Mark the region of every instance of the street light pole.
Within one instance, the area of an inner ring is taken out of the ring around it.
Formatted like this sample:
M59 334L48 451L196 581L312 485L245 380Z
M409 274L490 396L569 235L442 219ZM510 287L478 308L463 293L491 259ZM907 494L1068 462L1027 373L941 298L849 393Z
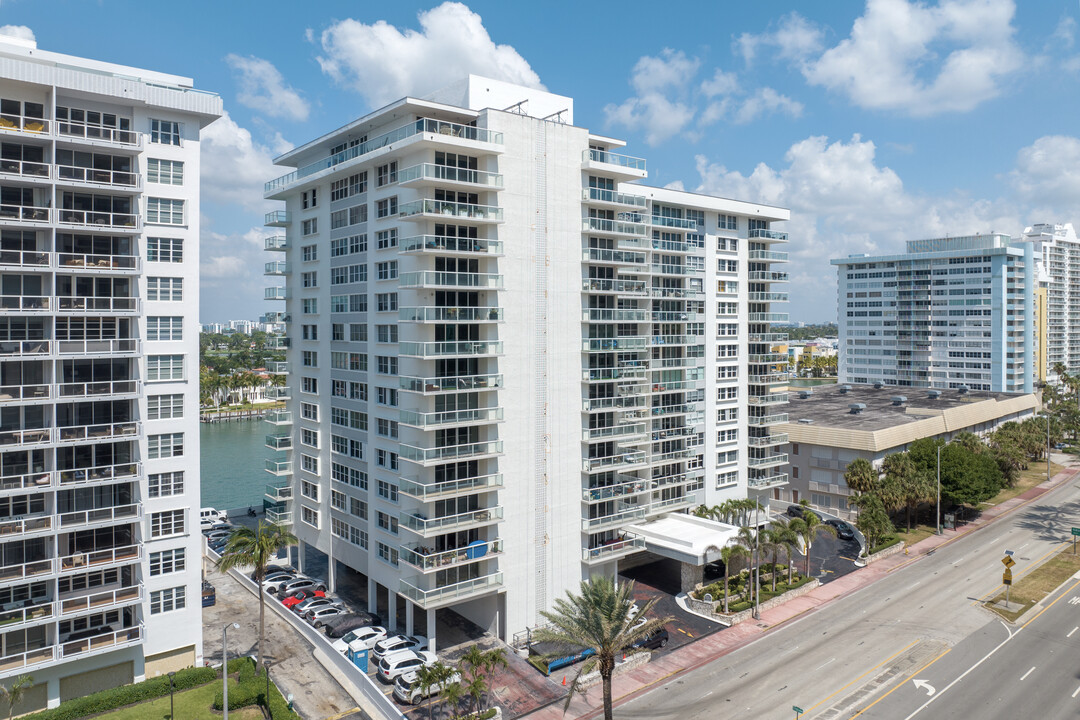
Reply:
M174 684L175 671L171 671L167 673L169 678L170 688L170 714L169 716L170 720L174 720L175 717L173 700Z
M760 566L759 549L760 527L760 504L755 512L755 537L754 560L755 564L754 573L754 591L755 603L753 615L754 619L760 619Z
M1046 456L1047 464L1047 480L1049 483L1050 477L1050 467L1051 463L1050 458L1050 451L1051 447L1050 436L1050 415L1048 407L1047 410L1047 451Z
M223 676L223 716L224 720L228 720L229 707L228 706L228 672L227 631L230 626L235 629L239 629L239 624L235 622L223 626L223 664L222 668Z
M941 524L941 515L940 511L941 491L940 468L941 445L937 445L937 487L936 510L936 515L937 535L942 535Z

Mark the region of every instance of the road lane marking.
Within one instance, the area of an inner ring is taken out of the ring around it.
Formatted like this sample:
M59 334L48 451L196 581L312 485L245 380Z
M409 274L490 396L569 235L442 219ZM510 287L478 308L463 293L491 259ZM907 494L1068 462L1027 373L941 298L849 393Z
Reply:
M1014 583L1018 582L1029 573L1038 568L1043 560L1053 553L1058 551L1057 545L1068 543L1070 541L1060 541L1052 546L1045 554L1029 564L1022 573L1018 572L1014 577ZM999 583L991 592L984 595L978 600L972 601L971 605L976 606L984 604L1001 592L1005 586Z
M1066 637L1069 638L1079 629L1080 629L1080 626L1076 627L1074 627L1074 629L1068 633Z
M874 671L910 649L921 641L916 639L895 653L847 683L832 693L808 708L806 712L813 710L870 673Z
M891 694L902 687L906 687L906 681L897 685L883 695L872 703L861 710L850 718L853 720L858 717L886 698ZM911 677L922 674L926 669L950 652L952 648L948 648L937 656L911 674ZM931 699L936 699L936 695Z
M1079 693L1080 695L1080 687L1078 687L1076 691L1075 690L1071 697L1074 698L1076 698Z
M819 671L822 667L823 668L833 662L836 658L834 657L835 658L831 658L817 668L814 669Z
M1034 665L1033 667L1028 670L1020 679L1022 681L1026 679L1036 668Z

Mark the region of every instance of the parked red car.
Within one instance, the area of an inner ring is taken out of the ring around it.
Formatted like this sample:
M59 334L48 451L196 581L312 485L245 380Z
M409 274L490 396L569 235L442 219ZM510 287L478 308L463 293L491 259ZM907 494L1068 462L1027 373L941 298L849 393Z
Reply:
M325 597L325 592L320 590L313 591L307 590L300 590L284 598L282 602L285 607L290 609L302 602L311 598L318 597Z

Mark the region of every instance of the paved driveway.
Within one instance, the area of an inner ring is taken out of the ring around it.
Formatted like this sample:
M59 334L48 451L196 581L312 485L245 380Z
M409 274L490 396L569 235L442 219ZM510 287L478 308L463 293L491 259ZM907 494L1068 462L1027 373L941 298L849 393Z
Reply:
M663 654L722 628L724 626L688 612L678 606L660 563L652 563L627 570L620 574L620 581L635 581L634 596L640 606L650 600L657 599L651 615L660 617L667 616L674 619L666 625L670 638L668 646L653 652Z

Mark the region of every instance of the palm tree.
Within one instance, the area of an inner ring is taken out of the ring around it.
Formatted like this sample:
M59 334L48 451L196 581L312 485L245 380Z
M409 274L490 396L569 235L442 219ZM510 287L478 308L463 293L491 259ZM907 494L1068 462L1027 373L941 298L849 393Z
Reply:
M777 563L782 543L777 532L770 528L765 528L760 531L760 552L771 559L771 589L775 594L776 588Z
M452 719L458 716L457 712L461 702L465 695L465 690L460 682L455 682L445 687L444 687L441 694L443 699L450 708Z
M788 584L791 585L793 577L793 551L797 549L799 538L787 518L779 517L771 523L771 531L773 535L773 541L777 543L784 548L787 559L788 571Z
M561 598L555 600L551 611L540 612L551 625L534 631L534 638L540 642L552 642L564 647L584 647L595 651L582 665L572 683L564 708L568 708L575 692L581 689L580 682L583 675L597 668L601 677L605 720L613 720L611 683L617 657L625 649L656 631L669 621L670 617L651 618L640 624L633 623L630 612L635 603L633 594L634 582L629 582L616 585L613 579L601 576L582 581L580 585L580 596L567 591L565 599ZM646 617L658 600L654 599L645 603L636 617Z
M758 561L755 551L757 540L755 531L745 525L738 530L735 540L745 551L746 557L750 558L749 567L749 574L747 584L751 602L753 601L756 584L754 577L754 572L755 566Z
M726 546L720 550L720 556L725 568L724 589L724 613L728 613L729 586L730 584L730 567L734 560L746 557L746 549L740 544Z
M429 714L429 720L433 717L433 702L435 695L431 690L440 686L452 677L455 672L453 668L441 662L437 662L429 666L420 666L417 670L417 680L423 693L427 698Z
M265 523L260 520L256 529L241 526L234 529L230 534L218 567L223 573L235 567L255 567L254 581L259 588L260 609L259 616L259 646L257 667L263 667L265 628L265 593L262 588L262 582L266 575L267 566L279 551L298 543L298 539L283 526L273 523Z
M489 689L491 676L497 668L508 666L504 651L500 648L495 648L486 652L481 650L479 645L473 644L460 659L460 666L468 681L465 687L465 691L474 698L476 712L481 713L484 709L482 701L484 693Z
M836 529L830 525L822 523L819 516L812 511L804 512L803 518L794 518L790 524L791 529L797 534L802 541L806 553L805 572L806 576L810 577L810 552L813 542L819 533L824 533L836 537Z
M28 691L35 685L32 676L28 675L20 675L14 680L10 686L6 686L0 685L0 696L9 704L9 720L13 719L14 708L23 698Z
M851 461L847 466L844 472L845 481L848 487L860 494L873 491L878 481L879 473L870 461L862 457L858 457Z

